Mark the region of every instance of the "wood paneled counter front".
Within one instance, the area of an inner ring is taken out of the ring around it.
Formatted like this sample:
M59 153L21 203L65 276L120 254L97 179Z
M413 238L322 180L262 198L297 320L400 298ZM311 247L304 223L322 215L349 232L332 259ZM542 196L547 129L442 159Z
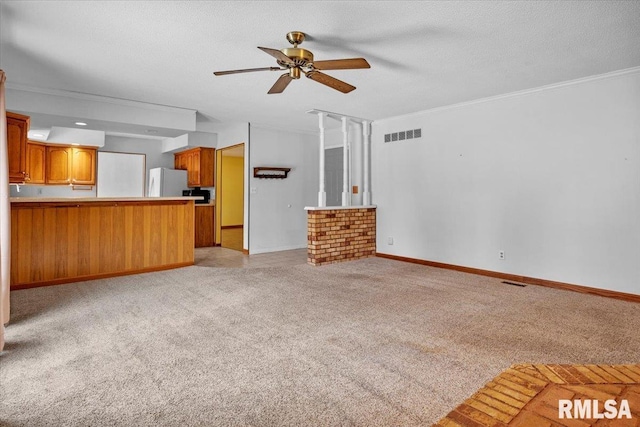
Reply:
M108 198L11 198L11 290L168 269L194 265L194 201L200 197Z

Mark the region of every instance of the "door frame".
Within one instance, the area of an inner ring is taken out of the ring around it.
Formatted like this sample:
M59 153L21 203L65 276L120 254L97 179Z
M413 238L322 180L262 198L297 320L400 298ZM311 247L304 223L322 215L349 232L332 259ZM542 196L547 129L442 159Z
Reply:
M216 180L215 191L215 246L221 246L222 224L222 206L224 202L222 187L222 182L224 178L224 172L222 166L222 158L224 151L241 147L243 152L243 161L246 157L246 144L243 142L216 150L215 167ZM245 200L245 184L242 187L242 199ZM243 217L243 227L247 227ZM246 179L246 170L243 174L245 181ZM243 246L243 253L246 249Z

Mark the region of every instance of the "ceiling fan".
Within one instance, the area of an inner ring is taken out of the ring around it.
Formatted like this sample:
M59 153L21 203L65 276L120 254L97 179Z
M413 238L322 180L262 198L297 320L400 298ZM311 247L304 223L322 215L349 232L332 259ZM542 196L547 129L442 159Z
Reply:
M315 61L312 52L298 47L304 40L306 35L302 32L293 31L286 34L287 40L292 44L294 48L285 48L280 50L263 47L258 48L276 59L279 67L267 67L213 72L215 76L260 71L279 71L286 70L287 72L281 75L268 92L268 94L282 93L292 80L300 78L301 73L310 79L344 93L349 93L357 87L318 71L321 70L337 70L370 68L369 63L363 58L356 58Z

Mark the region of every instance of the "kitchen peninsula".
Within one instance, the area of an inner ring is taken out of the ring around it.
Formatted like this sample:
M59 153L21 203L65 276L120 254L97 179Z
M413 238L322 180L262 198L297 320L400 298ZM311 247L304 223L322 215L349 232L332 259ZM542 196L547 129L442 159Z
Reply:
M194 264L194 201L201 197L65 198L29 198L15 197L10 199L11 205L11 289L13 290L182 267Z

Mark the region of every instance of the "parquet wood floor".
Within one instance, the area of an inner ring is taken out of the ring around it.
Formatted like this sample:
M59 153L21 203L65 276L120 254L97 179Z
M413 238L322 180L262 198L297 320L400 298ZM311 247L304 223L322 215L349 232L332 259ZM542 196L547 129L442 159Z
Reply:
M437 423L438 427L462 426L467 427L502 427L506 426L525 427L640 427L640 365L564 365L520 364L511 367L500 374ZM623 417L614 419L600 418L560 418L559 407L561 399L587 401L598 400L598 414L606 413L604 406L605 401L612 399L617 402L616 409L622 409L621 401L626 399L631 413L631 418Z

